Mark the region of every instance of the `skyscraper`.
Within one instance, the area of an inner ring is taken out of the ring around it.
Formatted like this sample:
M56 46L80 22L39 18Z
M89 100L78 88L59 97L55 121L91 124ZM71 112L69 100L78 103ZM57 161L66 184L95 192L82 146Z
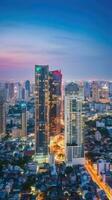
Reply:
M27 110L26 105L27 104L23 103L21 105L21 120L22 132L22 136L25 137L27 136Z
M1 90L0 93L0 135L7 133L6 132L6 108L4 100L4 96Z
M21 83L18 83L17 86L18 91L18 95L17 96L18 100L21 100L22 98L22 88L23 88Z
M86 81L84 83L84 96L85 100L89 100L91 95L91 90L90 83Z
M35 129L36 149L36 153L46 155L48 154L49 135L49 67L46 65L36 65L35 68Z
M49 128L50 136L54 136L58 134L60 134L61 128L60 126L61 122L61 112L62 96L61 92L62 86L62 75L61 71L57 70L55 71L51 71L49 74Z
M109 82L109 97L112 97L112 82Z
M99 100L99 86L97 81L93 81L92 86L92 101L98 102Z
M109 99L109 88L108 84L104 84L101 88L100 86L100 98L103 99Z
M72 82L67 85L66 84L65 91L65 149L66 163L69 164L82 164L84 161L84 157L83 140L83 132L82 128L83 124L82 119L82 105L84 96L83 94L83 90L82 86L80 86Z
M28 79L25 83L25 87L28 98L30 95L30 81Z
M14 83L10 83L9 86L9 96L11 100L14 96Z

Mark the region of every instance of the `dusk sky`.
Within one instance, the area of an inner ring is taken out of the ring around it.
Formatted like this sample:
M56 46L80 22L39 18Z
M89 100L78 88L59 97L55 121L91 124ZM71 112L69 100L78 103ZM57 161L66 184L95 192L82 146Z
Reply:
M34 76L34 64L49 64L52 69L61 69L64 75L64 79L68 80L72 79L107 79L112 80L112 0L0 0L0 79L20 80L21 79L32 79Z

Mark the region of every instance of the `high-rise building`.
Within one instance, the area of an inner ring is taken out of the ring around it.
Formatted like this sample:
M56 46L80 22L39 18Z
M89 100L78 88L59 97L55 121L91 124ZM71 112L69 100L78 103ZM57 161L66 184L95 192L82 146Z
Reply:
M6 104L5 106L4 96L2 96L2 91L0 91L0 135L7 133L6 132Z
M5 89L4 87L5 91L4 89L5 93L6 100L9 100L9 83L6 82L5 85Z
M22 131L22 135L23 137L27 137L27 108L25 103L22 103L21 106L21 121Z
M35 129L36 149L36 153L39 154L48 155L49 136L49 67L46 65L36 65L35 68Z
M25 87L28 98L30 95L30 81L28 79L25 83Z
M67 84L65 88L65 152L66 162L68 165L75 164L80 164L84 163L84 156L83 139L83 129L82 110L82 105L84 98L84 96L83 87L76 84L77 83L72 82L72 83Z
M91 88L90 83L86 81L85 83L84 81L84 96L85 100L89 100L91 96Z
M109 89L108 84L106 84L101 87L100 88L100 98L103 99L109 99Z
M10 83L9 86L9 96L11 100L14 96L14 83Z
M98 102L100 97L99 94L99 86L98 81L93 81L92 86L92 101L97 102Z
M22 88L22 99L25 100L25 88Z
M5 90L5 94L6 100L9 100L13 98L14 96L14 83L6 82L5 84L5 88L4 88Z
M60 123L61 125L61 113L62 97L62 93L61 95L62 89L61 91L62 87L62 75L61 71L57 71L59 70L55 71L51 71L49 74L49 128L50 136L54 136L58 134L60 134L61 128Z
M22 88L23 88L21 83L18 83L17 86L17 90L18 96L17 94L17 99L20 100L22 99Z
M109 97L111 97L112 99L112 82L109 82Z

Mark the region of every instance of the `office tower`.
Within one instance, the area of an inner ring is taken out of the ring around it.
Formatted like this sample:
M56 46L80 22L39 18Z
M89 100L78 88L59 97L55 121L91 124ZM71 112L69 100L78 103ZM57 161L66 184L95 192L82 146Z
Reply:
M36 146L36 153L39 154L48 155L49 134L49 67L46 65L36 65L35 68L35 128Z
M89 100L91 95L91 87L89 82L84 82L84 96L85 100Z
M2 91L0 91L0 135L2 135L6 133L6 114L5 101L4 96Z
M5 84L5 92L6 100L9 100L13 98L14 96L14 83L10 83L8 82L6 83Z
M14 94L16 99L21 100L22 98L22 88L23 88L21 83L16 83L14 89Z
M14 96L14 83L9 83L9 97L11 100Z
M82 104L84 99L83 88L83 87L76 84L76 83L73 82L66 85L65 90L65 152L66 162L68 165L75 164L83 164L84 162L84 157L83 140L83 132L82 128L83 124L82 115Z
M109 82L109 97L111 97L112 99L112 82Z
M35 83L32 83L31 85L30 92L30 96L33 97L34 97L35 91Z
M62 95L61 93L62 85L62 75L61 71L57 71L59 70L55 71L51 71L49 74L49 130L50 136L57 136L55 135L60 134L61 130L61 113L62 97L61 99Z
M100 89L100 98L103 99L109 99L109 88L107 84L104 84Z
M25 97L25 88L22 88L22 98L24 101Z
M92 101L97 102L98 102L100 97L99 94L99 85L97 81L93 81L92 86Z
M5 95L7 102L9 99L9 83L6 82L5 85L5 89L4 87L5 91Z
M25 87L26 91L28 97L30 97L30 81L28 79L25 83Z
M27 137L27 108L25 103L22 103L21 106L21 121L22 131L22 135L23 137Z

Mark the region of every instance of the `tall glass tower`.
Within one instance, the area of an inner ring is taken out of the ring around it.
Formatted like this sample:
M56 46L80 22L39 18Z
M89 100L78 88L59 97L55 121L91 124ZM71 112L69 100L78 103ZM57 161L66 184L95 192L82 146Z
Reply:
M21 106L21 119L22 133L22 137L27 137L27 107L26 103L22 103Z
M55 71L50 71L49 76L49 93L50 91L49 100L49 127L50 135L51 137L53 136L57 136L55 135L60 134L61 130L60 123L61 125L61 113L62 97L62 75L61 71L57 70Z
M46 65L36 65L35 68L35 129L36 149L36 153L42 155L48 155L49 134L49 67Z
M83 132L82 128L83 124L82 119L82 105L84 96L83 94L83 90L82 86L77 85L77 84L72 82L67 85L66 84L65 91L65 151L66 163L69 164L81 164L84 162L84 158L83 139Z
M5 134L6 132L6 106L5 101L4 92L0 90L0 136Z

